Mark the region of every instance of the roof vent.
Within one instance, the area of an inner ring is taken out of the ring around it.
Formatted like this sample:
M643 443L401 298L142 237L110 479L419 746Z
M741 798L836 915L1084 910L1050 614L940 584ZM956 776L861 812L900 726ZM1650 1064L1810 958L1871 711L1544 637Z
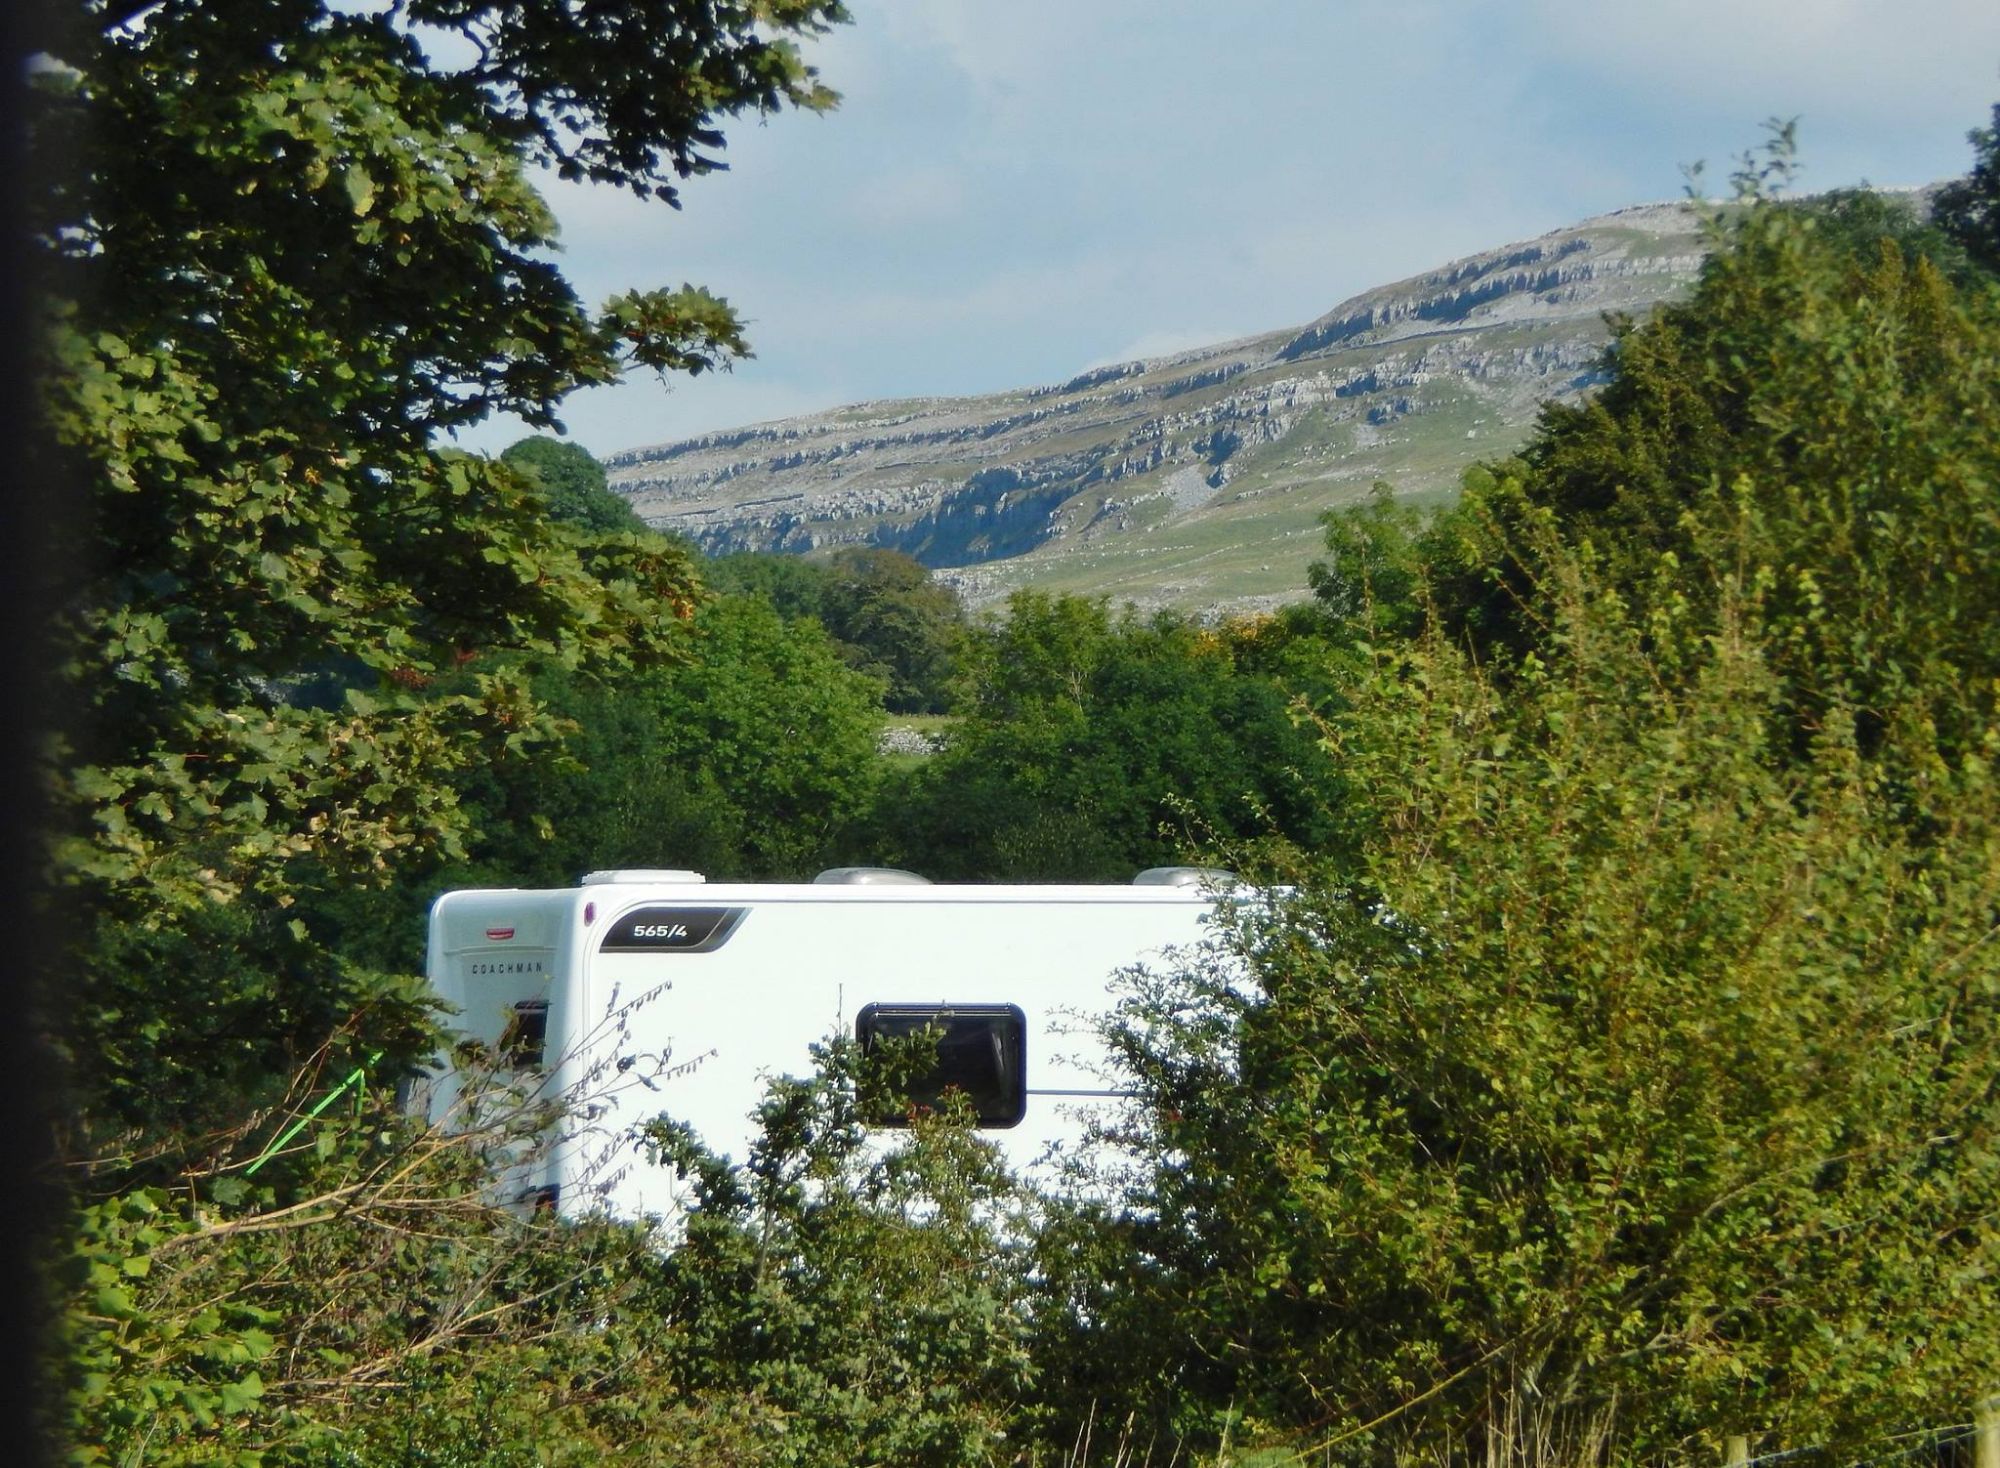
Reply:
M1133 878L1132 885L1140 886L1223 888L1235 885L1241 880L1236 874L1225 869L1190 866L1168 866L1147 869L1140 872Z
M608 869L589 872L582 876L580 886L631 884L703 884L706 879L702 873L681 869Z
M813 879L814 885L930 885L929 879L906 870L881 867L856 867L831 868L821 871Z

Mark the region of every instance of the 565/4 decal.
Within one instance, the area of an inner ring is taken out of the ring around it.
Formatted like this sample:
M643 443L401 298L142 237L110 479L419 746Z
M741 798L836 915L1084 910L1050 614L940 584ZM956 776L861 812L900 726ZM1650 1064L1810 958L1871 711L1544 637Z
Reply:
M649 906L635 909L620 916L611 924L600 944L600 951L610 953L662 952L701 953L713 951L727 941L748 910L741 907L683 907Z

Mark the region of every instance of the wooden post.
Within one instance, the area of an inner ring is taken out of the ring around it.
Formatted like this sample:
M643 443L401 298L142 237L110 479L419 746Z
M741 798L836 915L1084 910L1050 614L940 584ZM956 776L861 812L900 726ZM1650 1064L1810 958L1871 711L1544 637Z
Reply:
M1748 1438L1743 1435L1728 1435L1725 1440L1725 1468L1745 1468L1749 1461Z
M1978 1403L1975 1408L1975 1468L2000 1468L2000 1395L1993 1395Z

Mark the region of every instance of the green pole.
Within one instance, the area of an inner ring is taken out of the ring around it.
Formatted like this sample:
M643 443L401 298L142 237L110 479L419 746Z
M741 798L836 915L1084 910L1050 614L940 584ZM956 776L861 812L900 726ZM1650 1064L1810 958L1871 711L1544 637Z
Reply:
M355 1086L363 1079L367 1065L371 1065L380 1059L382 1052L378 1050L370 1054L368 1061L354 1069L339 1085L296 1121L265 1149L263 1153L245 1169L245 1176L253 1175L267 1161L276 1154L313 1120L320 1115L351 1086Z

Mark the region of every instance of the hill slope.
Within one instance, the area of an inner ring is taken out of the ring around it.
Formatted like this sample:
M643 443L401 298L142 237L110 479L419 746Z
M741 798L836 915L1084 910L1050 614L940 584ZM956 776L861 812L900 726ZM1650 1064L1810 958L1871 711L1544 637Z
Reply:
M1306 325L1174 355L1093 369L1060 384L981 396L874 402L621 453L608 460L612 483L649 523L687 533L712 552L746 549L802 552L849 543L896 547L943 571L976 604L1026 584L1185 607L1248 607L1304 595L1304 567L1321 548L1316 516L1387 478L1405 495L1449 494L1466 463L1507 453L1527 435L1540 402L1586 391L1607 338L1605 312L1639 312L1687 288L1702 259L1698 217L1677 204L1621 210L1360 294Z

